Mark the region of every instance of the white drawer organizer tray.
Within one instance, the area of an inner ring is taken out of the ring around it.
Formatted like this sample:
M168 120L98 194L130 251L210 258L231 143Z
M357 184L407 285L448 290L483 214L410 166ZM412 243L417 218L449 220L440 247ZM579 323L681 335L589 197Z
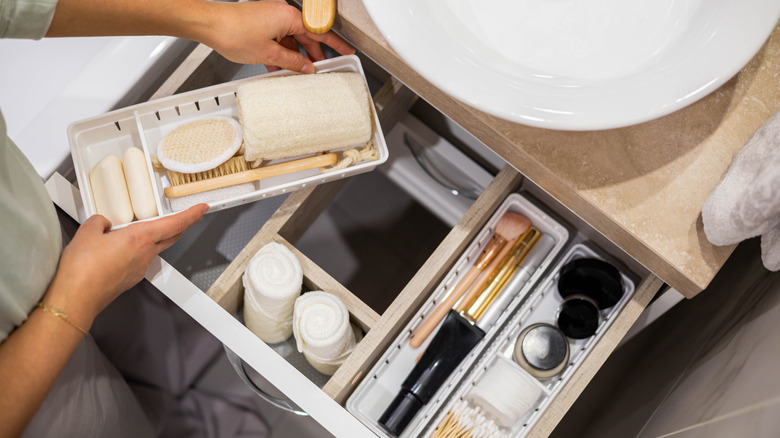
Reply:
M498 221L505 212L512 211L526 216L541 233L552 237L555 241L553 248L526 282L517 292L515 297L481 340L442 385L428 404L423 407L400 436L404 438L420 436L440 410L442 405L446 401L475 362L491 344L502 327L524 296L528 294L567 243L570 235L565 227L551 218L522 195L516 193L508 196L491 218L397 338L383 354L347 401L346 408L379 436L391 436L378 425L379 418L398 392L403 381L415 365L417 357L421 355L440 328L441 323L419 348L410 347L409 340L426 318L446 296L450 289L455 286L473 264L488 242Z
M615 315L619 314L632 297L635 287L633 276L617 262L591 248L588 243L577 243L571 247L555 267L547 276L542 284L529 293L527 297L522 297L513 304L521 303L496 339L478 360L476 365L460 383L445 405L438 407L436 415L426 426L425 431L421 431L419 436L428 437L457 403L466 400L468 392L497 360L507 359L519 372L524 373L541 389L541 394L531 409L508 428L506 436L517 437L525 436L578 368L596 344L610 328ZM595 258L607 261L617 267L621 274L623 290L623 295L614 306L600 311L600 322L595 334L585 339L573 339L567 337L570 353L568 363L561 373L546 379L535 379L512 360L516 340L523 330L529 326L538 323L556 324L556 313L563 300L558 291L557 285L561 268L570 261L583 257Z
M226 116L238 119L236 96L237 86L244 82L266 77L298 74L283 70L275 72L204 88L120 109L95 117L75 122L69 126L68 133L74 166L87 218L96 212L89 180L89 172L105 155L114 154L120 157L127 148L140 147L145 154L158 211L162 217L173 213L169 200L162 192L169 184L165 172L154 172L149 153L156 154L157 144L175 127L190 121L213 116ZM318 169L310 169L268 178L253 182L255 190L249 193L209 202L209 213L223 209L370 171L388 159L388 151L376 112L371 101L373 126L372 141L380 155L377 160L357 163L341 170L323 173ZM358 72L365 79L365 74L357 56L348 55L317 62L314 67L318 73L333 72Z

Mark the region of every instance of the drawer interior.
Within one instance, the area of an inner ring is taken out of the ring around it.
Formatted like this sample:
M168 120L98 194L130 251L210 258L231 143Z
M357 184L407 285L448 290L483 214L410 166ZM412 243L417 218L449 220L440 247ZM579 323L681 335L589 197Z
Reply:
M342 405L396 336L441 281L453 264L484 226L487 221L509 194L519 190L529 193L548 211L559 217L581 239L588 239L619 259L640 278L634 297L625 310L617 316L609 335L597 345L576 378L572 379L551 405L545 418L536 425L534 431L551 430L636 318L661 286L661 281L544 191L510 167L506 165L463 217L450 231L408 283L388 304L374 308L307 256L296 244L315 220L331 203L348 181L340 180L291 193L271 217L235 258L208 290L207 295L232 315L240 315L243 299L242 275L251 258L261 247L270 242L277 242L289 248L300 260L304 275L304 290L327 290L342 299L350 312L351 322L362 330L363 336L353 352L332 376L310 375L302 355L289 360L330 397ZM374 97L378 115L384 130L389 132L394 122L415 102L415 95L390 77ZM294 349L294 344L289 344L287 350Z

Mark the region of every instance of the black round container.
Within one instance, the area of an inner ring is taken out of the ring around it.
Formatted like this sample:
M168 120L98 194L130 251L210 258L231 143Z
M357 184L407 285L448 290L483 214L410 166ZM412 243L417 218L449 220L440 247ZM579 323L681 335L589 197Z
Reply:
M622 297L624 292L620 273L617 268L605 261L594 258L580 258L568 262L561 268L558 281L558 291L563 298L573 295L585 295L594 301L600 310L614 306Z
M594 335L598 329L600 318L600 314L597 303L585 295L578 294L569 296L566 298L558 309L556 318L558 328L568 337L574 339L585 339Z

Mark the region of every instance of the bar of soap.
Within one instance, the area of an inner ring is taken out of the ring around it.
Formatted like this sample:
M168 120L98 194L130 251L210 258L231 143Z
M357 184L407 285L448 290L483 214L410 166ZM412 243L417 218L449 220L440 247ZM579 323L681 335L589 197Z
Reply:
M131 222L134 215L121 160L115 154L109 154L98 162L90 172L89 176L93 199L97 213L105 217L115 226Z
M130 147L124 152L122 160L127 186L131 201L131 205L136 218L140 220L157 216L158 212L150 177L147 168L144 154L138 147Z

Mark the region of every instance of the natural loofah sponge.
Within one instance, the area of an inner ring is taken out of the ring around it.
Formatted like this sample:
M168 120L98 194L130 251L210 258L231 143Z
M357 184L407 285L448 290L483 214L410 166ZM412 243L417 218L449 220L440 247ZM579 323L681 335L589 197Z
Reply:
M192 121L178 126L165 136L158 146L157 157L162 165L169 170L185 173L193 173L206 171L215 168L229 159L238 151L242 141L242 131L239 123L229 117L211 117L211 118Z
M372 132L372 115L369 94L364 80L361 74L350 72L325 73L264 78L240 84L237 90L239 120L244 130L246 161L267 160L297 156L365 144L370 140Z

